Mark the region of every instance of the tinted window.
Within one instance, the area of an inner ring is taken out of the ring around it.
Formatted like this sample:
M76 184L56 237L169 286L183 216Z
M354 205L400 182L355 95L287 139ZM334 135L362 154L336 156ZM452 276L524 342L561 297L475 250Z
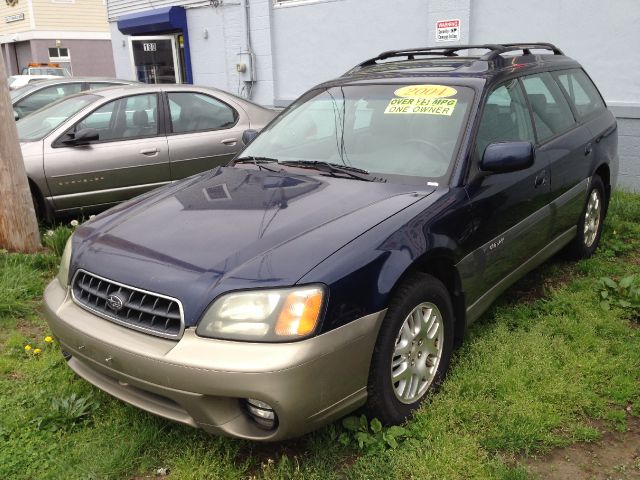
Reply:
M181 92L182 93L168 93L172 127L173 133L184 133L228 128L236 124L237 118L237 113L232 108L220 101L207 95L201 94Z
M95 128L99 133L100 141L154 136L158 135L157 113L157 96L153 94L126 97L110 102L96 110L76 125L74 129L76 132L84 128Z
M575 121L569 105L561 91L558 85L548 72L543 74L528 76L523 78L523 85L531 107L538 139L541 142L560 133L565 131L574 125Z
M599 93L594 85L585 73L580 70L571 70L573 71L558 73L556 77L567 95L571 100L575 106L576 111L579 117L583 118L593 113L604 109L605 105Z
M535 142L530 116L525 99L518 81L514 79L496 88L490 95L487 100L480 123L476 143L476 151L480 159L487 145L498 142L519 141Z
M14 105L14 109L17 111L21 118L59 99L72 94L79 93L81 90L81 83L70 83L61 85L44 88L28 96Z

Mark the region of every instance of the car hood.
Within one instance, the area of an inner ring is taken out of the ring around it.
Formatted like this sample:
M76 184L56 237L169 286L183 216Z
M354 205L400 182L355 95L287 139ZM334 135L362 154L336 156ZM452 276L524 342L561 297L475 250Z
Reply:
M420 187L287 172L258 171L252 166L248 168L222 167L150 193L114 208L81 226L74 236L72 265L74 270L79 268L118 282L177 298L183 303L186 326L193 326L214 297L231 290L292 285L333 253L369 229L434 191L434 187Z

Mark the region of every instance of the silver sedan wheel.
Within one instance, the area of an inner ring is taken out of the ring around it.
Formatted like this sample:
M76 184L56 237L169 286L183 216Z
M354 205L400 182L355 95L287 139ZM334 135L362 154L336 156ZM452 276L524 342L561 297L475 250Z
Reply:
M442 355L444 331L442 316L437 306L429 302L424 302L414 308L404 321L397 336L391 363L391 379L396 399L405 404L411 404L417 401L425 394L435 377Z
M591 193L588 200L585 216L584 227L584 242L586 247L591 247L596 239L599 228L601 217L602 202L601 199L600 190L594 189Z

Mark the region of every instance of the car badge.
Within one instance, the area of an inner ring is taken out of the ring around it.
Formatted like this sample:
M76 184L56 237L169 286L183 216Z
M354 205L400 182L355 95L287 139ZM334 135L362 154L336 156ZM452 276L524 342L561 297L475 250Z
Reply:
M109 308L115 312L117 312L123 309L124 305L124 301L121 297L116 294L112 294L108 296L106 303Z

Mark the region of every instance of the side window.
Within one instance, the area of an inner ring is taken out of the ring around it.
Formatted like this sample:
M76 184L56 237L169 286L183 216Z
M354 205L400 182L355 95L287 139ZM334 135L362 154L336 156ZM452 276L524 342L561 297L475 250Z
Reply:
M223 129L231 127L236 123L238 116L236 111L224 103L208 95L183 92L168 93L169 105L173 133L185 133L202 131Z
M105 141L156 136L158 135L157 110L157 97L154 93L127 97L107 103L92 113L75 126L75 132L85 128L95 128L99 133L99 141Z
M79 93L81 90L81 83L70 83L44 88L32 94L16 104L14 108L18 113L22 117L47 105L59 99L72 94Z
M584 118L595 112L605 109L605 105L600 95L595 86L584 72L580 70L570 70L572 71L558 73L556 77L563 89L574 105L579 118Z
M573 126L575 122L571 109L560 89L549 73L544 73L530 76L523 77L523 85L530 104L539 141L542 142L552 137L565 131Z
M524 141L535 142L531 119L519 82L514 79L497 87L488 97L480 123L476 141L476 152L478 160L482 156L486 147L493 142Z

